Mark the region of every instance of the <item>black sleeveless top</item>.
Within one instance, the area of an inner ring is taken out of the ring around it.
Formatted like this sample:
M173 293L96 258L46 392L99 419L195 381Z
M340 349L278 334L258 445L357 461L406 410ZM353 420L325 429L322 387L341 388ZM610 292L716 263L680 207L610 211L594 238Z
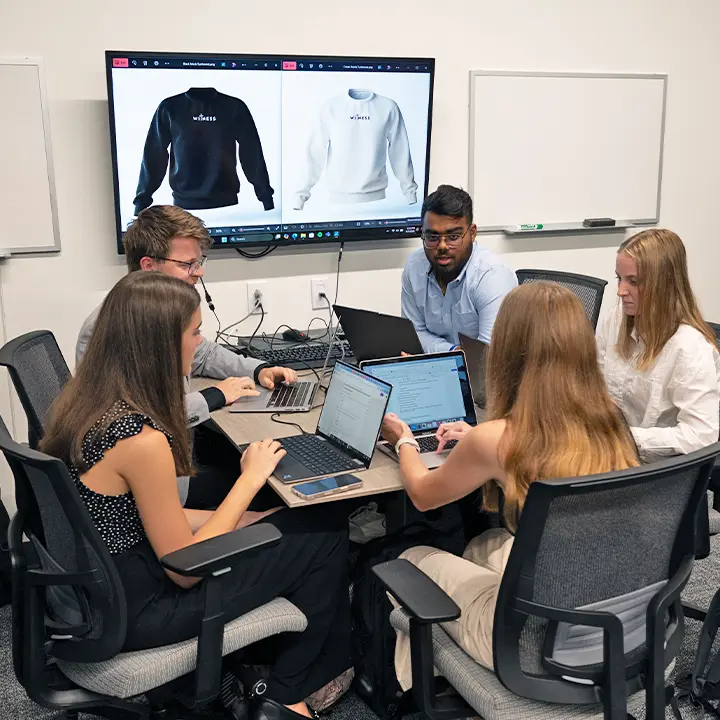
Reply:
M106 495L92 490L83 483L77 467L69 466L70 473L94 523L112 555L118 555L147 539L133 495L130 491L121 495ZM164 433L172 446L172 437L149 417L136 411L123 401L120 401L89 430L82 443L82 452L85 463L89 469L104 458L105 452L113 448L119 441L139 434L146 425ZM108 426L104 433L99 430L111 416L117 417Z

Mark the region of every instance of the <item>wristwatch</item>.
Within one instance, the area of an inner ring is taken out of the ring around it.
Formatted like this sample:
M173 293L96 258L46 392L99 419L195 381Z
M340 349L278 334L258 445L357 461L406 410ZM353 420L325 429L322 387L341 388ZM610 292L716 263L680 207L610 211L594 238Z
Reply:
M395 452L399 458L399 450L401 446L406 445L410 445L416 449L420 454L421 450L419 443L412 437L401 437L394 446Z

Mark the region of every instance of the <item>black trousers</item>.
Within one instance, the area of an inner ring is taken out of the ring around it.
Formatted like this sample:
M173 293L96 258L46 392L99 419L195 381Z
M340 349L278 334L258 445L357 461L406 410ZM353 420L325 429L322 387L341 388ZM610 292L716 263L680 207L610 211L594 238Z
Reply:
M349 586L347 568L348 539L347 516L330 505L279 511L263 521L274 524L284 535L279 544L250 555L236 568L222 577L223 610L227 622L278 597L286 598L305 614L308 623L305 632L284 634L275 640L267 696L280 703L289 704L301 701L351 666ZM204 590L201 583L188 590L181 589L165 576L148 543L142 544L115 558L126 593L128 605L128 633L124 649L133 650L172 644L198 635L204 610Z
M193 454L197 472L190 479L188 494L185 507L191 509L213 510L217 508L224 499L241 472L240 454L236 447L219 429L212 420L196 427L194 431ZM249 509L259 511L269 509L283 504L274 491L268 486L264 486L252 501Z

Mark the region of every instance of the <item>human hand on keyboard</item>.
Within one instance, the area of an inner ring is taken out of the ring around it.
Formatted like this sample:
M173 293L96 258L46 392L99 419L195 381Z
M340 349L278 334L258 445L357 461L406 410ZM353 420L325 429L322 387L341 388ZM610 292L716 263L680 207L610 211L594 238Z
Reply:
M293 385L297 380L297 374L295 370L288 368L276 366L276 367L263 368L258 375L258 382L264 387L270 390L274 389L276 383L282 382L287 385Z
M441 424L436 433L436 437L438 441L438 446L437 453L441 453L448 442L454 440L458 441L468 433L473 428L469 424L463 421Z
M235 377L230 377L218 383L216 387L223 393L227 405L231 404L242 397L249 397L258 396L260 393L256 390L254 381L248 377L239 378Z
M270 438L266 438L262 441L255 441L248 446L241 456L241 477L250 480L259 490L273 473L277 465L286 454L279 442Z

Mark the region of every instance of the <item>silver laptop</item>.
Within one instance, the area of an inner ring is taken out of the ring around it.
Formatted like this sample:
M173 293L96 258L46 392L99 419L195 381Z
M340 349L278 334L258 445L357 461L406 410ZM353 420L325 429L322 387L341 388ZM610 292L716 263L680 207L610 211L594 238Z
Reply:
M408 424L421 448L421 457L427 468L434 468L443 463L456 442L450 441L442 453L437 453L438 445L435 435L437 428L443 423L463 420L473 426L477 424L476 414L465 356L461 350L449 352L366 361L360 365L363 371L392 385L392 393L389 401L388 412L393 412ZM393 445L383 440L377 444L380 450L397 460Z
M257 384L256 389L260 392L259 396L242 397L233 403L228 410L233 413L276 413L307 412L311 410L318 387L318 381L299 380L291 385L282 383L276 384L274 390L269 390Z
M484 409L486 405L485 386L485 369L486 357L489 345L479 340L467 336L459 333L459 343L466 357L474 402L479 408Z

